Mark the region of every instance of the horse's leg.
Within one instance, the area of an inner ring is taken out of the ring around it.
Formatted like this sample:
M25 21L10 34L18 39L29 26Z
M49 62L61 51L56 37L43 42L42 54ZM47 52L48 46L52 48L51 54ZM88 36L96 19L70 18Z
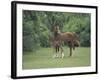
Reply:
M72 42L70 41L68 41L68 45L70 50L69 49L70 53L69 51L70 55L68 56L72 56L72 51L73 47L72 46Z
M56 57L60 57L60 46L57 46L57 52L58 56Z
M59 51L59 47L57 46L55 46L55 52L56 52L54 56L54 58L59 57L59 53L58 55Z
M70 56L72 56L72 46L70 46Z
M53 58L55 58L56 54L56 48L54 46L53 51Z
M59 54L59 48L60 47L56 46L56 57L59 57L58 52Z
M58 46L58 56L60 59L61 54L60 56L61 53L60 52L60 46Z
M72 51L74 48L74 43L72 42L70 42L70 56L72 56Z
M61 51L61 58L65 57L64 56L63 50L62 46L60 47Z
M58 57L58 47L56 45L56 57Z
M72 48L73 46L73 50L75 50L75 39L73 42Z
M53 52L54 53L53 58L56 58L57 56L57 47L55 46L54 45Z
M75 46L73 44L72 48L73 46L73 50L75 50Z

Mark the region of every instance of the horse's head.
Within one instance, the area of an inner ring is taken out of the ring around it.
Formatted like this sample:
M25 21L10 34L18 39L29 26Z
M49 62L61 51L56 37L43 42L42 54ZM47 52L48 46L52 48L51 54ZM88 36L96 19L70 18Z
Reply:
M54 26L54 31L53 29L54 33L54 36L57 36L60 32L58 24L57 26Z
M54 32L58 32L59 30L59 26L57 25L58 26L54 26Z

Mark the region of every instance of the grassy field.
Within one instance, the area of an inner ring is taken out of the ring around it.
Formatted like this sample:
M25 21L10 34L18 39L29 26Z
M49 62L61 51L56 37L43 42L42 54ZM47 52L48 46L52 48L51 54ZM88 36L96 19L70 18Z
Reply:
M69 67L78 67L85 66L89 66L91 65L90 58L90 48L88 47L82 47L76 48L72 57L69 57L69 48L65 47L64 48L64 55L65 55L63 59L61 58L53 58L53 52L52 48L42 48L40 49L36 52L28 52L24 53L23 57L23 61L22 65L23 69L32 69L47 68L54 68Z

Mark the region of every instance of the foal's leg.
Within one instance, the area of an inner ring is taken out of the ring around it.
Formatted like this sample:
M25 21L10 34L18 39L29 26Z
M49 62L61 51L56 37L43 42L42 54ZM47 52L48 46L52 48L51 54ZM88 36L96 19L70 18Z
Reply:
M59 57L59 46L56 46L56 57Z
M54 58L59 57L59 47L57 46L55 46L55 52L56 52L54 56Z
M61 46L57 46L57 57L59 57L59 59L62 55L62 51Z
M65 57L64 56L63 50L62 46L60 47L61 51L61 58Z
M53 52L54 53L53 58L56 58L57 56L57 47L54 47Z

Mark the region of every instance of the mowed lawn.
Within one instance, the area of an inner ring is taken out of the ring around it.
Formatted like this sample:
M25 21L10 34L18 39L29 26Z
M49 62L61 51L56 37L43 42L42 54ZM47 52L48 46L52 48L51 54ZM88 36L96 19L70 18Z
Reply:
M86 66L90 66L91 64L90 57L91 59L90 55L91 57L90 52L90 47L82 47L76 48L74 52L72 57L69 57L69 48L65 47L63 48L64 50L64 55L65 55L63 59L61 58L53 58L53 49L51 48L41 48L36 52L25 52L23 56L22 65L23 69L33 69L48 68L55 68L70 67L79 67Z

